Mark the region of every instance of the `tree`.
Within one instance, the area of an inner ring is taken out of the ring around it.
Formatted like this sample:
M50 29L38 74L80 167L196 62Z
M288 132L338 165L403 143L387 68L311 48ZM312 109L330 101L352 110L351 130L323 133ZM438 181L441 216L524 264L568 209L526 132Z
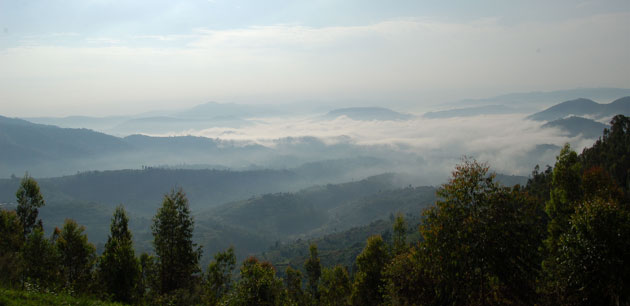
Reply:
M306 272L308 289L313 299L318 300L318 292L319 280L321 276L321 266L317 248L317 244L310 244L309 249L310 257L306 260L304 264L304 268Z
M154 257L144 252L139 256L140 272L140 278L137 286L137 295L139 299L146 296L149 294L159 292L159 287L157 277L157 265L155 257Z
M623 190L619 188L611 176L600 166L594 166L584 171L582 174L581 180L583 192L583 201L590 202L600 199L614 203L622 203L624 199Z
M539 165L536 165L531 175L526 184L525 191L534 197L540 202L545 203L549 200L550 196L550 190L552 178L553 168L547 164L546 170L541 172Z
M24 243L23 228L15 211L11 211L0 209L0 283L9 287L17 285L20 273L16 267L19 267L19 254Z
M393 236L393 251L394 255L400 254L406 251L408 247L406 243L407 227L405 220L402 214L398 213L394 221L393 230L394 235Z
M560 238L570 227L570 219L582 197L583 192L581 178L582 177L581 166L577 154L571 149L569 144L565 144L560 153L556 158L556 163L553 170L550 191L550 198L545 207L545 211L549 219L547 226L548 235L544 242L546 256L542 263L543 271L543 289L552 300L557 300L561 299L561 293L558 291L560 287L556 282L554 275L557 275L558 251Z
M386 268L384 272L384 277L387 281L387 303L394 305L439 305L435 293L436 286L435 279L430 276L429 269L427 269L427 259L423 251L416 247L411 247L407 251L396 256Z
M421 271L415 279L424 279L424 275L428 275L430 279L426 284L433 284L436 304L484 305L509 303L522 304L532 304L535 297L535 281L538 274L541 256L538 251L544 232L544 227L542 207L518 187L510 188L500 186L494 179L494 174L490 173L487 165L478 163L474 160L464 159L463 163L456 166L451 179L438 190L439 199L435 206L424 212L425 219L420 228L424 241L420 244L421 258L420 263L425 262L426 272Z
M193 274L199 271L198 263L201 255L201 248L196 245L192 240L194 226L194 222L189 210L188 201L183 191L180 189L165 195L162 204L153 220L152 231L154 239L153 245L157 256L160 292L164 294L177 289L190 288L193 280Z
M383 277L383 272L385 267L389 262L389 256L385 242L379 234L368 238L366 246L356 259L358 270L355 275L354 285L352 292L352 304L357 305L380 305L384 300L383 295L385 291L385 287L386 283Z
M111 221L110 233L103 253L98 264L98 268L99 276L105 288L107 293L112 294L114 300L129 303L133 300L136 291L135 288L140 276L140 267L133 248L132 235L128 228L128 218L122 204L116 208Z
M207 282L207 303L211 305L215 305L232 289L232 273L236 264L236 259L233 247L229 247L225 252L220 252L214 255L214 260L209 265L207 271L206 284Z
M254 257L250 257L243 262L240 271L240 279L237 284L234 291L226 299L226 304L231 305L247 305L255 306L278 305L284 305L288 302L287 297L280 279L276 277L276 273L274 267L268 262L260 262Z
M286 286L289 299L294 303L298 305L306 305L306 298L304 293L302 289L302 274L299 270L294 269L289 265L286 270Z
M58 253L60 257L61 269L61 274L65 287L73 289L80 292L86 292L92 280L92 269L95 259L95 248L88 240L86 234L84 234L85 226L79 226L73 219L66 219L62 229L56 231L59 233L56 239L55 244Z
M37 222L38 208L45 205L43 197L40 192L40 189L37 182L31 177L27 173L21 181L20 186L17 191L16 194L18 206L17 207L17 214L22 224L24 237L28 235Z
M557 157L557 161L553 169L550 198L546 205L545 210L550 219L548 226L549 235L546 244L551 253L555 253L557 242L561 234L565 232L569 227L569 222L570 216L574 213L577 203L582 199L581 178L581 165L579 162L577 154L571 149L568 143L562 149L560 153Z
M630 305L630 212L620 209L618 205L604 200L583 203L572 217L570 229L560 237L558 260L554 283L558 284L560 303L570 305Z
M53 242L45 238L43 229L39 226L35 226L27 238L23 250L23 273L28 282L33 282L43 287L51 288L55 286L58 280L59 264L59 256Z
M320 295L320 304L330 306L343 306L350 305L350 297L352 288L347 270L343 266L338 265L331 269L324 268L319 289Z
M596 166L600 166L608 173L610 173L617 186L623 189L627 200L630 200L630 118L623 115L616 115L611 121L611 125L610 129L605 129L602 137L596 141L594 145L589 148L585 148L580 156L580 160L584 165L586 169Z

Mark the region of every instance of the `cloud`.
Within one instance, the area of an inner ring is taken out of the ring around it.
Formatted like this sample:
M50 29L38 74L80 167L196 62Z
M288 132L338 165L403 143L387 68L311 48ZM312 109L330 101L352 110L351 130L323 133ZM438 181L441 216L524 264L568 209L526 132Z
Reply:
M0 90L6 111L17 115L40 108L45 115L82 105L98 114L143 111L148 108L173 107L174 102L193 104L205 101L289 102L299 100L329 100L402 101L421 104L430 92L442 93L438 97L460 98L481 93L494 94L501 92L601 86L629 87L627 72L630 68L630 55L626 52L630 47L630 13L617 13L553 22L540 22L505 26L495 19L485 19L467 23L451 23L426 19L397 19L359 26L313 27L285 24L223 30L197 29L185 37L162 35L92 38L77 37L85 43L77 45L60 45L47 41L0 50L1 79ZM151 43L138 45L138 41L154 41Z
M314 152L309 152L310 147L299 153L305 155L315 153L319 159L350 157L360 155L368 155L396 161L401 167L396 171L424 173L424 178L433 183L444 178L463 155L472 156L482 161L489 161L494 170L502 173L528 176L536 164L545 165L553 165L557 152L549 151L540 155L532 154L540 144L551 144L560 146L569 141L578 152L593 143L593 139L569 138L557 129L541 129L542 123L523 119L523 115L489 115L443 119L427 119L419 117L409 121L356 121L343 116L329 121L306 117L294 118L259 119L255 125L238 128L212 128L200 130L192 130L170 135L193 135L246 143L257 143L278 150L281 155L285 149L299 147L299 140L303 137L315 137L323 142L324 147L319 146ZM282 139L290 139L289 143Z

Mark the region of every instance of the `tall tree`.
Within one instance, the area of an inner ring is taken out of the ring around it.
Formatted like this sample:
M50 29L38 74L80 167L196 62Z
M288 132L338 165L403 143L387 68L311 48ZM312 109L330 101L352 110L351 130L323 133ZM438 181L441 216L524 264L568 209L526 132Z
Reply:
M570 216L574 213L577 203L582 199L581 176L581 166L576 153L567 142L556 159L557 160L553 170L550 195L550 199L547 203L545 209L550 219L548 226L549 235L546 244L552 254L555 252L560 235L568 230Z
M89 286L92 282L92 270L95 259L95 247L88 241L84 226L79 226L73 219L66 219L61 230L57 230L58 234L55 243L57 251L60 257L61 269L61 276L64 282L65 287L74 289L75 291L84 292L88 290Z
M209 265L207 271L206 284L207 282L207 291L206 295L207 303L211 305L215 305L232 289L232 273L236 264L236 259L233 247L229 247L226 251L215 254L214 259Z
M538 251L544 232L542 207L518 187L512 188L502 187L494 181L494 174L490 173L487 165L478 163L473 160L465 159L463 163L457 166L451 179L438 190L439 200L435 206L425 212L425 219L420 228L424 240L421 244L421 263L425 261L431 280L428 284L435 283L436 303L441 304L481 305L500 304L504 301L519 304L531 304L535 294L535 282L541 257ZM423 279L421 272L418 279Z
M138 298L142 298L155 293L159 292L159 287L157 277L157 265L155 257L144 252L139 256L140 272L140 277L137 286L137 294Z
M630 305L630 212L619 208L617 204L602 199L583 203L572 217L570 229L560 237L558 254L557 271L554 284L558 285L560 303L567 305Z
M23 272L25 277L29 282L33 282L45 288L53 288L58 280L59 264L59 256L53 242L44 237L44 232L41 227L35 226L27 238L22 252L23 262Z
M286 270L286 285L288 297L294 304L299 305L306 305L306 297L302 289L302 273L298 270L294 269L289 265Z
M250 257L243 262L240 271L240 279L236 285L235 289L227 299L225 304L232 305L247 305L256 306L287 305L288 299L281 280L276 277L276 272L273 266L268 262L260 262L254 257Z
M550 196L550 190L552 178L553 168L548 165L544 171L540 171L540 166L537 164L526 184L525 191L534 197L540 202L545 203L549 200Z
M355 275L353 289L351 298L354 305L380 305L384 300L385 287L386 283L383 277L383 272L390 259L386 244L380 235L376 235L368 238L366 246L356 259L358 270Z
M17 208L17 214L23 227L23 233L25 238L29 234L37 222L38 208L44 206L45 204L43 197L40 192L39 184L31 177L27 173L21 181L18 189L16 195L18 205Z
M577 155L567 142L556 159L556 163L553 170L550 191L550 197L545 206L545 211L548 217L549 221L547 225L547 237L544 241L546 255L542 263L543 271L543 290L551 300L559 301L561 298L560 285L554 275L558 275L558 253L560 237L570 229L570 219L581 200L583 191L581 179L582 175L582 167Z
M321 269L320 259L318 253L317 245L313 243L309 247L310 257L306 260L304 264L304 268L306 272L308 289L313 299L318 300L318 292L319 280L321 276Z
M338 265L331 269L325 268L323 271L319 290L320 294L320 304L328 306L343 306L350 305L350 297L352 288L347 270L343 267Z
M11 211L0 209L0 284L11 287L18 284L20 274L16 267L19 267L19 253L21 250L24 243L23 228L15 211Z
M400 254L406 251L408 248L406 241L407 231L407 226L404 218L402 213L398 213L394 221L393 228L393 245L392 247L394 255Z
M188 201L183 191L180 189L165 195L162 204L153 220L152 231L154 239L153 243L157 257L159 274L160 292L165 293L182 288L189 288L193 279L193 274L199 271L198 263L201 255L201 248L194 243L192 239L194 226L194 222L189 210Z
M611 125L610 129L605 129L602 137L596 141L594 145L589 148L585 148L580 156L580 160L584 165L586 169L596 166L602 167L605 171L611 175L617 186L623 189L627 200L630 200L630 118L623 115L617 115L611 121Z
M435 288L437 288L434 278L430 276L430 271L427 267L427 257L422 249L414 246L410 248L405 252L400 254L393 258L391 263L385 269L384 276L387 281L387 303L394 305L439 305L436 298Z
M132 235L128 227L128 218L122 204L116 208L111 221L110 230L110 234L106 243L104 251L99 261L98 268L99 276L107 292L112 295L114 300L129 303L133 300L136 291L135 286L139 279L140 275L140 267L133 248Z

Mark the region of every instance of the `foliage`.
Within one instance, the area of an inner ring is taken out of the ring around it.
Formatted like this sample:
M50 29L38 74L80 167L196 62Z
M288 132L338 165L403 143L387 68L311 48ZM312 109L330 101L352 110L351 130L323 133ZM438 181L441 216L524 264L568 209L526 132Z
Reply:
M44 206L44 199L40 192L39 184L31 177L26 173L24 177L20 182L20 186L16 193L18 206L17 207L17 214L23 227L24 236L28 235L37 222L38 208Z
M595 142L592 147L584 149L580 157L581 161L587 169L596 166L600 166L608 173L610 173L617 186L623 189L626 199L630 199L630 118L623 115L616 115L611 121L611 125L610 129L605 129L602 137Z
M201 255L201 249L196 247L192 240L194 222L189 210L188 201L182 190L180 189L164 196L162 207L158 211L153 220L152 230L154 238L154 245L159 273L159 291L162 293L168 293L174 290L184 288L189 288L193 279L193 274L199 271L198 263Z
M320 260L318 254L317 245L311 244L309 248L310 257L304 262L304 270L305 268L308 283L307 287L310 294L314 299L318 299L318 292L319 280L321 276L321 267Z
M543 285L541 289L548 297L555 296L551 300L558 300L561 293L558 291L560 287L555 276L557 273L559 238L570 228L570 219L578 204L582 199L582 188L581 175L582 167L577 154L571 149L569 144L565 144L560 153L556 158L557 160L552 173L552 180L550 186L550 199L546 202L545 211L549 219L547 227L548 236L544 241L546 256L542 263L543 271Z
M352 287L347 270L343 266L337 265L333 268L324 268L319 288L320 296L320 305L337 306L343 306L350 305L350 298L352 291Z
M536 165L525 187L525 191L526 191L538 201L542 203L546 203L550 197L550 191L553 169L551 166L547 166L545 170L541 172L539 165Z
M22 258L23 270L24 276L28 282L33 283L45 288L53 288L58 284L59 272L60 258L53 242L45 238L43 228L36 226L28 236L24 246Z
M391 263L387 266L384 272L384 277L387 281L386 288L386 294L387 302L393 305L439 305L435 291L436 285L436 280L430 276L426 257L418 247L410 247L408 251L400 254L392 259Z
M155 257L152 256L146 253L142 253L139 258L140 271L140 275L139 280L137 286L137 297L144 297L148 296L155 295L159 292L159 280L157 279L158 271L157 263Z
M226 296L225 303L229 305L265 306L266 305L282 305L288 302L286 293L281 280L275 276L276 273L274 268L269 262L261 262L254 257L250 257L243 262L240 271L240 279L237 283L234 290L230 295Z
M288 297L290 301L298 305L303 305L307 304L307 297L302 289L302 274L299 270L293 269L290 265L285 272L286 276L285 280Z
M103 253L99 260L98 267L99 278L105 287L106 291L112 295L114 300L128 303L132 301L137 290L135 288L140 276L140 270L139 263L135 256L135 252L133 248L132 235L128 228L128 218L122 205L117 207L111 221L110 234Z
M593 202L586 202L579 207L571 219L571 227L560 239L557 281L559 285L561 300L563 304L578 305L592 305L596 304L619 305L630 305L630 212L621 209L613 203L598 200Z
M0 287L0 305L7 306L38 306L42 305L57 306L79 306L83 305L98 306L121 306L124 304L102 301L89 297L75 297L67 294L55 293L43 293L35 291L6 289Z
M457 304L480 305L509 303L530 304L535 297L535 282L541 258L538 249L544 233L544 225L542 221L542 208L517 186L513 188L503 187L494 181L494 176L486 165L469 159L464 159L463 163L457 166L450 181L438 190L439 200L434 207L425 212L425 219L420 229L424 239L420 246L419 256L424 258L419 261L415 258L401 258L398 269L405 269L409 262L426 262L427 273L421 269L415 278L423 279L425 274L429 275L433 284L438 304Z
M575 207L582 197L581 180L581 165L579 162L577 154L571 149L569 144L565 144L560 153L557 157L557 161L554 167L552 178L550 193L550 199L546 204L545 210L550 219L548 227L549 236L546 242L548 248L553 255L560 235L568 229L570 216L574 213Z
M236 264L236 258L233 247L229 247L226 251L215 254L214 259L208 266L206 280L206 295L207 303L211 305L217 304L232 288L232 273Z
M392 250L394 255L400 254L406 251L408 247L406 242L407 234L407 226L404 217L400 212L396 216L393 227L393 241Z
M278 208L301 205L279 219L296 215L298 219L286 221L284 230L310 225L300 224L309 214L310 209L339 214L336 223L390 215L390 219L313 239L286 244L279 241L265 255L286 266L284 284L271 263L250 257L243 262L236 283L232 281L236 258L234 247L216 254L203 277L198 276L201 251L192 241L194 222L182 189L166 194L153 220L155 256L144 253L136 259L128 217L121 205L117 208L111 220L109 236L95 273L95 247L88 242L84 227L68 219L61 230L55 229L50 240L45 238L42 223L37 223L38 209L44 203L35 181L26 175L18 189L19 211L0 210L0 293L0 305L106 305L88 297L93 296L146 305L406 305L630 305L630 205L627 185L630 119L617 115L612 126L596 144L579 155L567 145L561 150L554 167L541 172L537 165L524 188L501 186L487 165L466 158L456 167L450 180L438 189L435 206L425 210L421 219L409 213L411 209L420 209L430 188L408 188L378 192L366 190L368 186L381 186L382 181L322 186L292 194L271 194L235 204L236 210L212 210L222 218L239 209L252 209L250 217L264 219ZM335 231L334 223L328 223L312 235ZM273 218L249 226L260 229L268 228L263 222L275 222ZM401 207L408 214L394 217L392 209ZM343 204L327 202L332 199L345 199ZM344 195L346 191L369 196ZM353 270L352 281L347 267ZM303 290L303 277L308 287ZM409 231L418 226L419 232ZM4 289L20 287L24 290Z
M85 226L79 226L73 219L67 219L55 240L55 245L60 258L61 267L60 268L61 276L64 286L78 292L86 292L92 282L92 268L95 261L95 247L88 241L87 236L84 234Z
M383 301L383 294L385 290L385 282L383 278L383 271L385 267L389 262L390 258L386 245L381 236L377 235L368 238L366 246L361 254L357 257L356 262L358 269L354 277L354 284L351 298L354 305L380 305Z
M623 190L619 188L611 176L600 166L595 166L583 171L581 180L583 192L583 201L589 202L599 199L616 203L622 203L624 200Z
M24 242L23 228L15 211L0 210L0 283L9 286L17 285L20 272L16 267L19 267L19 253Z

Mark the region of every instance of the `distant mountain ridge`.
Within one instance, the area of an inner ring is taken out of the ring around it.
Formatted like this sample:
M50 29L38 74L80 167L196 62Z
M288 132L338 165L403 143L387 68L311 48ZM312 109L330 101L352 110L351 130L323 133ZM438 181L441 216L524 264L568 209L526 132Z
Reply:
M125 152L130 150L131 146L120 138L86 129L69 129L48 125L36 124L20 119L9 118L0 116L0 162L9 164L24 161L31 163L38 163L44 161L62 160L69 158L79 158L92 157L113 152Z
M619 97L630 96L630 88L577 88L573 89L550 91L546 91L511 93L492 97L475 99L466 99L452 104L459 105L480 105L497 104L513 106L537 106L535 107L545 106L558 101L564 101L572 99L576 97L588 97L600 101L609 101Z
M506 114L518 112L514 109L503 105L486 105L488 106L483 106L462 108L458 108L440 111L428 112L423 115L424 118L436 119L441 118L464 117L477 116L479 115Z
M590 119L579 117L573 116L571 117L562 119L558 119L547 123L542 126L544 128L558 128L568 133L568 136L573 137L582 134L584 137L593 139L601 136L604 129L610 127L607 125Z
M565 118L571 116L589 117L599 119L613 116L619 114L630 115L630 96L626 96L607 104L601 104L589 99L581 98L567 101L560 103L527 117L529 119L537 121L551 121Z
M349 118L354 120L373 121L389 121L408 120L414 118L414 116L409 114L400 113L387 108L379 107L355 107L349 108L336 109L329 112L324 116L329 119L333 119L341 116L345 116Z
M194 106L190 109L174 113L173 116L180 118L206 118L229 117L247 118L252 117L276 115L284 113L280 109L267 105L254 105L244 104L226 103L208 102Z

